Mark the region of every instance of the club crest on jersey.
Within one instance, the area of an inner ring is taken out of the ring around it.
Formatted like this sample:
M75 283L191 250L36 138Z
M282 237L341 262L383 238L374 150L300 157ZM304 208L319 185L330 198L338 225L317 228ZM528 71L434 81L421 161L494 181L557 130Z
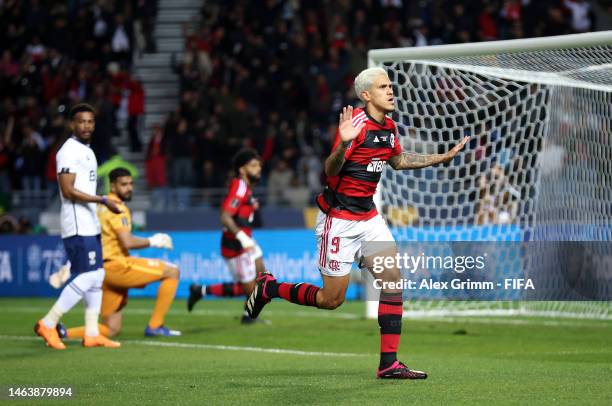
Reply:
M385 166L386 162L387 161L382 161L378 159L373 159L368 165L366 170L368 171L366 172L373 172L378 173L382 172Z
M328 268L332 271L339 271L340 269L340 265L339 261L335 260L330 260L328 263Z

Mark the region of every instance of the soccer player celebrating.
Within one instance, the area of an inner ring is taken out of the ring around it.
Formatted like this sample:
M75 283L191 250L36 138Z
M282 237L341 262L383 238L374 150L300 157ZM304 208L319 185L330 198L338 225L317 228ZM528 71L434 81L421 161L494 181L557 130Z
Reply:
M96 206L99 202L112 212L120 213L121 209L115 201L106 197L96 195L96 186L97 161L94 153L89 145L95 126L95 111L90 105L83 103L74 106L70 112L72 136L58 150L56 158L61 201L61 234L67 255L73 269L77 275L63 290L58 299L44 318L38 321L34 328L36 333L43 338L48 346L55 349L66 349L64 344L57 333L56 326L61 317L83 299L85 303L85 329L82 344L86 347L119 347L120 343L110 340L99 333L98 324L102 295L101 289L104 276L100 238L100 226L96 213Z
M327 181L325 190L318 196L317 201L320 211L317 221L316 232L318 242L319 262L318 266L323 278L323 288L304 283L293 284L278 282L271 274L263 273L257 279L255 289L247 300L247 309L251 317L256 318L266 304L276 297L301 305L318 307L324 309L335 309L343 303L349 280L352 263L357 260L371 271L373 254L395 257L397 250L393 237L373 201L373 197L384 166L388 162L394 170L421 168L449 161L461 150L467 141L467 136L447 153L426 155L402 152L395 123L385 115L395 110L395 102L391 81L383 68L371 68L363 71L356 77L354 86L357 95L365 104L365 108L344 107L340 114L338 130L332 152L325 162ZM396 358L401 332L402 290L386 289L384 282L400 282L401 275L397 266L391 266L374 276L384 283L380 293L378 313L381 340L380 359L377 376L384 379L426 379L427 373L410 369ZM369 242L387 242L382 249L374 251L371 245L361 245Z
M156 259L129 257L129 250L151 247L173 249L172 239L167 234L159 233L147 238L143 238L132 235L131 231L132 225L130 209L124 204L132 199L133 181L128 169L119 167L109 173L111 191L109 198L120 202L121 213L114 212L103 206L99 208L98 215L102 228L102 246L105 269L106 273L102 287L102 304L101 308L102 324L98 327L111 337L120 333L122 322L122 309L127 303L129 288L141 288L151 283L160 281L154 311L144 332L145 336L177 336L181 334L178 330L171 330L164 326L164 318L174 299L179 280L179 270L175 265ZM69 328L65 334L68 338L83 337L84 327Z
M250 295L254 288L256 275L265 272L261 249L252 238L252 226L254 211L258 208L257 202L252 196L252 186L261 178L261 160L256 151L252 149L246 148L239 151L233 158L234 168L237 176L231 182L228 193L222 203L220 220L224 227L221 242L221 253L225 261L236 282L210 285L203 285L193 284L190 288L190 294L187 304L189 312L193 309L196 302L206 295L223 296L235 296ZM241 321L244 325L254 321L245 309Z

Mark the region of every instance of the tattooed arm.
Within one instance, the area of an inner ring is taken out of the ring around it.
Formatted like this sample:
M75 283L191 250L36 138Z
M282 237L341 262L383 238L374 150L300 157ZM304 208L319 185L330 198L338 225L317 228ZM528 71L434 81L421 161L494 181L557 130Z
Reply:
M389 164L396 170L424 168L435 164L449 162L463 148L469 137L464 137L462 141L454 147L449 152L442 154L420 154L404 152L389 159Z
M405 152L403 152L399 155L397 155L389 159L389 163L393 169L399 170L408 169L416 169L431 166L440 163L447 162L452 158L449 158L448 154L420 154Z
M340 172L343 165L345 161L345 154L347 147L348 143L340 142L338 146L330 155L325 162L325 174L328 176L336 176Z

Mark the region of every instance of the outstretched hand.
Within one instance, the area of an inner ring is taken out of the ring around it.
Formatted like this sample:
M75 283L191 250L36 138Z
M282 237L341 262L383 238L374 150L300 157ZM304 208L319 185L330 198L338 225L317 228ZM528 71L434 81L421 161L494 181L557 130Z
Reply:
M460 143L455 146L450 150L446 153L447 158L446 156L445 162L449 162L451 160L462 150L469 139L470 138L469 136L465 136L461 141Z
M173 249L173 243L171 238L168 234L162 233L157 233L148 238L150 246L156 248L163 248L171 250Z
M353 106L344 107L339 117L339 125L338 123L340 139L343 143L347 143L351 141L357 137L365 126L365 122L363 122L356 127L352 124L353 112Z

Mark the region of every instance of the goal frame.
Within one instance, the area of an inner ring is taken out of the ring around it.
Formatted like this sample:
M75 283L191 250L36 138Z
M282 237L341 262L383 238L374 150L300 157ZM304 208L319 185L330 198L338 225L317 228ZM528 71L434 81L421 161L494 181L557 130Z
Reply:
M501 40L495 41L459 44L450 44L420 47L413 47L378 49L368 50L368 68L378 67L387 62L408 61L450 67L513 80L519 80L525 82L534 82L559 86L581 87L596 90L612 92L612 86L577 81L570 78L559 78L540 77L534 72L532 80L528 77L513 74L511 69L506 69L506 73L495 72L495 68L481 67L436 61L435 58L463 57L559 50L612 45L612 30L578 34L522 39ZM560 312L542 313L528 313L519 308L508 312L502 312L495 310L488 312L479 312L467 315L496 316L515 316L520 315L566 317L577 317L577 314ZM378 301L366 300L366 318L376 318L378 311ZM377 207L381 207L382 201L381 194L378 187L374 199ZM612 68L612 60L609 64L601 65L605 68ZM435 314L431 317L440 317L440 314ZM612 314L608 314L607 318L612 318Z
M368 51L368 67L378 66L382 61L395 59L406 60L415 60L442 57L488 55L498 53L514 53L536 51L555 50L608 45L612 45L612 30L586 33L523 39L517 39L469 43L436 45L432 46L376 49Z

